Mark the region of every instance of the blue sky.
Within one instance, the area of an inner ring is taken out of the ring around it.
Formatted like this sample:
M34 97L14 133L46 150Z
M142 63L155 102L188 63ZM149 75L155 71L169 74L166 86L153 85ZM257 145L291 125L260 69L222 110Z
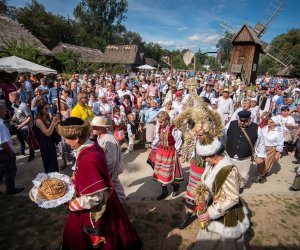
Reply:
M196 51L200 48L202 52L215 51L215 47L216 43L221 36L219 23L223 21L227 22L232 28L237 30L246 22L252 26L262 20L271 0L128 0L128 11L126 14L127 18L124 23L128 30L138 32L146 42L155 42L168 49L182 49L187 48ZM287 31L292 28L300 28L300 19L299 15L300 5L300 1L296 0L285 0L286 6L277 18L271 24L269 28L262 38L269 43L276 36ZM73 10L80 0L39 0L45 7L49 11L65 16L73 17ZM8 5L20 7L31 1L25 0L8 0Z

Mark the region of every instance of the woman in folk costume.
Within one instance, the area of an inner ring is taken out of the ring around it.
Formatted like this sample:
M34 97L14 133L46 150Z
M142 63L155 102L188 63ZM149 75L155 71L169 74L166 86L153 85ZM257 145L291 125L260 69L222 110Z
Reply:
M278 126L277 121L275 117L270 117L267 123L268 125L262 128L262 134L264 139L266 151L266 157L263 163L258 165L257 170L257 175L258 175L256 180L253 181L256 183L260 183L264 182L267 176L267 175L271 170L275 162L279 160L283 151L284 147L284 136L281 128Z
M160 111L157 116L157 120L158 124L154 139L151 145L152 150L157 150L154 162L154 168L153 179L161 183L162 187L162 193L156 198L159 200L166 198L168 195L167 184L172 184L174 192L172 194L173 197L178 196L179 186L178 182L183 182L182 168L179 160L180 154L180 150L182 143L182 134L180 130L176 128L173 124L170 124L170 118L166 111Z
M58 125L58 130L61 136L63 136L74 151L76 159L75 170L72 177L74 184L76 193L76 197L69 202L69 206L70 212L64 229L63 236L62 249L71 249L82 250L95 248L104 250L119 249L142 249L142 243L137 235L135 230L121 204L110 178L104 152L97 143L94 143L88 139L90 132L90 125L79 118L72 117L66 119L63 123Z
M240 200L239 194L240 182L240 176L236 167L228 156L224 154L224 147L221 143L218 138L214 137L213 129L204 133L204 138L196 144L197 153L206 161L206 168L201 178L203 183L199 184L195 191L195 199L197 202L198 210L197 214L200 221L200 230L197 236L197 240L195 247L198 249L227 249L245 249L244 242L244 235L250 225L247 215L247 211Z

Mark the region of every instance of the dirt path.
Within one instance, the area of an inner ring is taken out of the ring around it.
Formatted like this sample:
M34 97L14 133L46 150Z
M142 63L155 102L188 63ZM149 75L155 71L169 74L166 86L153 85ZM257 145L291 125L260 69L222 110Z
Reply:
M152 180L152 169L146 164L147 154L146 150L136 150L134 154L127 154L123 156L127 166L120 178L128 198L126 208L137 230L145 245L145 249L192 249L198 232L198 221L196 220L184 230L176 229L185 212L184 203L184 192L187 184L189 168L185 164L183 169L185 180L180 189L181 194L173 200L171 197L159 202L154 199L160 192L160 185ZM283 249L300 249L299 217L300 213L300 193L287 191L295 176L294 169L295 165L291 164L292 156L287 156L280 160L280 164L275 167L273 172L264 184L254 184L241 195L248 205L252 213L251 218L252 226L246 236L250 249L266 249L270 248ZM43 169L39 153L33 162L27 163L25 157L18 157L17 161L18 167L18 173L16 179L16 185L26 187L25 192L15 197L0 196L0 206L2 213L0 217L1 223L0 249L19 249L22 245L24 249L57 249L60 243L64 223L68 212L66 207L49 210L38 209L27 197L28 192L32 186L31 180ZM40 239L40 231L44 231L48 234ZM62 172L71 175L70 167ZM254 178L255 166L251 172L251 178ZM4 190L4 184L0 183L0 190ZM32 242L39 242L38 247ZM15 235L21 237L20 241Z

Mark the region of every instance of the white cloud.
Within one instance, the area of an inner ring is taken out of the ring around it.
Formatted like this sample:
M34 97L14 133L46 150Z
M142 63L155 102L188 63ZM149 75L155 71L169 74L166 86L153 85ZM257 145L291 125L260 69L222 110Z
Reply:
M214 43L218 42L218 41L221 37L220 35L216 34L211 35L203 34L195 34L193 35L189 37L188 36L188 40L193 41L195 41L203 43Z
M154 42L162 46L167 47L171 47L175 46L175 41L156 41L158 42Z
M181 27L176 30L178 31L180 31L178 32L183 31L189 29L186 27Z
M212 7L211 10L214 11L218 12L225 8L225 6L224 5L220 3L220 4L217 5Z

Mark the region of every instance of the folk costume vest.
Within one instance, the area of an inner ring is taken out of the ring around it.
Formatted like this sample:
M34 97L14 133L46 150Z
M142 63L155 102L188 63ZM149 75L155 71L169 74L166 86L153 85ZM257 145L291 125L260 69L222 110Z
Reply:
M239 159L250 157L253 155L252 148L248 140L238 124L238 120L236 120L231 122L227 131L227 135L226 150L228 154L231 158L233 158L237 155ZM253 148L255 144L258 137L258 125L254 123L252 123L247 127L246 126L245 131L248 135L250 139L253 146Z

